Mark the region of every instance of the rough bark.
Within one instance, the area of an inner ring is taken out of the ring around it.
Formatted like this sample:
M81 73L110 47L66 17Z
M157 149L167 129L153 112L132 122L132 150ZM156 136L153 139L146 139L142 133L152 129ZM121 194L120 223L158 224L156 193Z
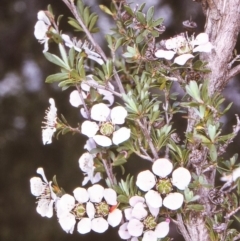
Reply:
M205 32L208 33L211 42L214 46L213 51L209 54L204 54L203 59L207 61L212 72L206 77L210 80L209 90L210 94L214 93L216 91L222 91L228 82L231 77L233 77L233 70L229 64L233 58L233 51L235 47L238 35L240 28L240 0L207 0ZM238 72L234 73L237 74Z
M233 53L237 40L240 29L240 0L202 0L203 11L206 15L205 33L208 33L210 42L214 45L214 48L210 54L202 54L201 59L208 62L208 65L211 71L205 78L209 80L209 94L211 95L215 92L221 92L231 78L240 72L240 65L233 67L231 62L234 58ZM185 231L183 226L178 226L186 241L190 240L195 241L211 241L205 223L205 218L211 214L212 207L208 199L208 193L209 189L205 188L200 189L198 194L201 195L201 202L205 208L204 212L200 214L193 213L184 221L185 225ZM208 183L214 186L215 178L215 170L205 173L205 178ZM178 223L182 220L178 219ZM202 160L205 162L208 160Z

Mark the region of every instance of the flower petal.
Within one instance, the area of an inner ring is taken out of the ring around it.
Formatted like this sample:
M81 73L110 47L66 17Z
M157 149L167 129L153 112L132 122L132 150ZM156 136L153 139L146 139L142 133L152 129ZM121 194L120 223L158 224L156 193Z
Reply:
M166 158L162 158L158 159L153 163L152 168L153 173L162 178L164 178L168 176L172 171L173 167L173 164Z
M153 190L149 190L145 195L145 197L147 204L154 208L158 208L162 206L162 198L159 193Z
M144 219L148 214L147 210L145 208L145 204L144 204L140 202L138 203L133 207L131 215L132 215L132 217L137 219L140 220Z
M79 166L82 171L85 172L92 172L94 167L94 161L93 163L94 155L91 154L87 152L83 154L82 154L81 158L80 156L78 163L79 161Z
M88 188L89 197L91 202L98 203L100 203L102 200L104 193L104 189L101 185L97 184L92 185L94 186Z
M126 223L123 223L120 227L118 231L118 233L121 239L122 239L126 240L130 238L131 236L128 231L127 226L128 226L128 222L124 222Z
M169 209L172 210L176 210L180 208L181 208L181 207L183 203L184 198L182 194L177 192L173 193L171 193L166 196L163 201L163 205Z
M185 190L186 186L187 188L191 180L191 175L189 171L185 168L184 167L180 167L176 169L175 169L172 174L172 184L177 187L177 188L181 190Z
M72 106L77 107L78 107L83 104L81 99L79 95L79 92L76 90L75 90L71 92L70 95L69 101ZM86 94L83 92L82 91L83 99L86 99Z
M213 50L213 45L209 42L203 45L200 45L194 48L193 51L194 52L204 52L208 53L211 52L212 48Z
M34 31L34 35L37 40L42 40L46 37L46 33L48 30L48 26L42 21L37 21L36 25L35 23Z
M129 200L129 204L133 207L139 202L144 203L145 201L145 200L143 197L139 196L132 196Z
M152 172L151 172L148 170L144 171L143 171L138 174L136 184L142 191L147 191L154 187L154 186L156 183L155 177Z
M125 121L126 115L127 117L127 112L125 108L121 106L116 106L118 107L114 107L111 111L111 119L113 124L123 124Z
M164 58L168 60L171 60L175 54L175 52L170 50L166 50L168 51L160 49L155 52L155 56L159 58Z
M43 199L39 199L36 211L43 217L46 217L51 218L53 215L53 206L54 200L52 200L41 198Z
M109 225L108 224L108 223L104 218L100 217L98 218L94 218L92 221L92 230L98 233L103 233L107 230Z
M89 218L92 219L94 218L96 211L94 206L93 203L89 202L87 202L86 207L86 212Z
M106 200L107 204L112 205L116 205L117 203L117 195L115 191L116 190L114 190L110 188L106 188L105 190L104 188L104 191L103 195L105 200Z
M155 231L155 235L159 238L163 238L167 236L169 232L169 221L164 221L160 223L156 226Z
M56 130L55 128L45 128L47 129L43 129L42 132L42 141L44 145L49 144L53 143L52 142L52 138Z
M73 190L75 191L73 191L75 199L80 203L86 203L89 199L89 195L86 189L85 188L77 187L77 188Z
M127 227L129 234L132 236L138 237L142 235L144 226L142 222L137 219L131 219L128 224Z
M107 121L110 114L110 110L106 104L100 103L98 104L96 104L92 107L91 112L91 117L93 120L100 121Z
M81 133L89 137L91 137L96 136L94 135L98 132L99 128L98 124L95 122L89 121L87 120L83 122L81 128Z
M45 12L41 10L41 11L38 12L37 16L38 20L42 21L47 25L51 25L51 23Z
M84 144L84 149L86 149L90 152L92 150L96 148L96 144L94 140L92 139L94 138L89 138L86 142L85 146Z
M121 128L114 132L113 131L113 135L112 139L114 144L117 145L129 139L131 134L131 130L130 129L125 127L121 127Z
M39 196L44 192L45 188L45 186L42 181L41 178L37 177L34 177L30 179L30 185L31 193L35 196Z
M107 220L110 226L115 227L119 225L122 219L122 211L119 209L115 209L115 210L109 213L108 218Z
M62 228L65 232L70 233L72 234L74 229L75 224L76 222L75 217L74 215L70 213L66 213L66 214L62 216L59 218L59 222Z
M142 241L157 241L157 237L154 231L150 230L145 232L144 233Z
M105 147L111 146L112 144L112 143L111 139L106 136L100 135L96 135L94 136L93 137L94 141L99 145Z
M89 218L82 218L78 223L77 227L77 231L81 234L85 234L90 232L91 230L91 219Z
M174 59L174 63L178 64L179 65L184 65L189 59L194 58L194 55L190 54L183 54L179 56Z

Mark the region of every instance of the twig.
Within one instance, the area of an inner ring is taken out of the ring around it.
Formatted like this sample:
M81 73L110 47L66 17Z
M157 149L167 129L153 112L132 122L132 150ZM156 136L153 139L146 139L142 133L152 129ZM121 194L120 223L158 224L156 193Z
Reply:
M150 136L145 125L139 120L137 120L137 122L139 126L142 130L142 131L148 142L150 148L155 160L158 159L158 155L157 151L154 146Z
M179 229L185 240L186 241L192 241L190 237L188 231L187 233L186 227L185 227L182 219L182 215L179 213L177 213L177 219L178 223L177 225Z
M90 119L90 114L88 109L86 105L83 97L82 92L78 85L76 85L77 91L78 89L79 96L84 107L85 112L86 112L88 119Z
M111 185L113 185L117 184L116 180L112 171L112 167L110 163L108 162L110 161L108 161L103 158L102 157L102 162L107 175L110 181Z
M240 73L240 64L236 66L230 70L226 78L226 80L228 80L232 78L238 74Z
M234 62L238 60L240 57L240 55L237 55L227 66L228 69L232 69L231 68Z
M83 22L77 10L75 5L74 4L73 0L62 0L66 5L72 13L73 15L81 26L83 30L87 36L89 40L92 44L96 50L101 56L106 62L107 60L107 58L103 50L102 49L96 42L93 38L91 34ZM113 70L114 76L119 88L119 91L124 94L125 92L125 91L122 84L117 72L114 66Z
M96 84L88 82L89 81L84 81L81 83L83 83L89 86L97 89L101 89L106 90L119 97L122 97L122 94L120 94L117 92L106 86Z

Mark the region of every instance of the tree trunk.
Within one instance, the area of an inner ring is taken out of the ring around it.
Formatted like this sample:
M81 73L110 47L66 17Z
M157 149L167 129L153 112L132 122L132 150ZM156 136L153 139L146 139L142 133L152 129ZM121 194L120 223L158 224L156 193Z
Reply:
M213 44L214 48L211 53L205 54L201 54L201 59L208 62L208 65L212 72L206 75L205 79L209 80L209 94L211 95L215 92L221 92L224 88L230 79L240 72L240 65L233 67L231 62L234 58L233 53L237 40L238 34L240 30L240 0L201 0L206 17L205 31L209 36L209 41ZM198 213L192 213L188 217L184 217L183 223L180 216L178 216L178 226L186 241L210 241L210 237L207 229L205 225L205 220L207 216L211 215L212 206L208 199L208 195L209 189L205 188L200 189L198 194L201 195L201 203L206 208L202 214ZM206 180L209 184L214 186L216 169L204 175ZM202 160L205 162L208 160Z

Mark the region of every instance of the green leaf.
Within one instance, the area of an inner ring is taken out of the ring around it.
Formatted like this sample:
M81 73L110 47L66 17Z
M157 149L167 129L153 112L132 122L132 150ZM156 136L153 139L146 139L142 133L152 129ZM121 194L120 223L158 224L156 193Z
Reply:
M147 23L148 23L152 20L154 13L154 6L153 6L149 8L147 12Z
M68 63L68 59L65 48L61 42L58 46L59 46L60 53L63 60L66 66L68 66L68 69L70 69L70 67Z
M87 24L88 26L89 18L90 14L89 7L85 7L83 14L82 18L83 16L83 20L86 26Z
M187 205L186 209L189 210L199 211L203 211L204 210L204 206L199 204L193 204L191 205Z
M95 25L98 19L98 17L99 16L95 15L91 18L88 28L90 32L91 32L91 31Z
M218 156L216 148L214 144L210 144L212 145L209 145L209 153L212 161L215 162L217 161L217 158Z
M202 103L202 101L200 97L200 90L196 82L197 81L190 81L189 85L186 85L186 90L189 95L194 99L199 102Z
M152 27L155 27L163 23L163 18L159 18L159 19L153 21L152 23Z
M47 53L49 52L45 52L43 53L47 60L55 64L56 65L57 65L65 69L69 70L69 66L68 66L57 56L53 54Z
M73 68L74 68L75 53L75 50L73 46L69 51L69 57L70 67Z
M113 16L113 14L110 9L103 5L99 5L100 9L107 14L108 14L112 16Z
M146 20L144 14L140 12L136 12L136 17L139 22L144 25L146 24Z
M69 74L67 73L59 73L51 75L50 75L47 77L45 82L47 83L51 83L61 81L69 78Z
M117 197L117 201L121 203L129 204L129 198L124 195L120 195Z

